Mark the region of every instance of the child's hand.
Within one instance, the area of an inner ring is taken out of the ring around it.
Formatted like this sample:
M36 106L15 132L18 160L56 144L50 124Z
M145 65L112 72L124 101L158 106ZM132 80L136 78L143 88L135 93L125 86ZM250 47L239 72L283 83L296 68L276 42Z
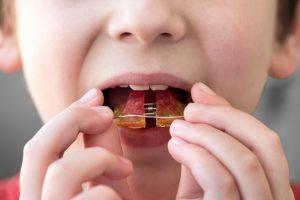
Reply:
M113 116L112 112L109 108L101 106L103 102L103 94L99 91L94 89L60 113L43 126L33 138L25 145L20 178L21 199L28 200L38 200L69 199L73 198L77 200L86 199L97 199L101 195L105 199L121 199L117 193L112 188L102 185L94 187L86 192L82 192L82 183L93 179L102 175L109 179L122 179L128 176L132 170L132 163L113 153L101 147L95 147L83 149L75 153L62 157L63 153L75 140L80 132L92 135L104 133L112 124ZM118 188L122 184L127 184L125 180L119 182ZM125 193L127 192L118 190L119 194Z
M189 104L186 108L184 114L185 120L177 120L172 123L170 130L172 137L168 145L169 150L174 159L182 164L182 172L179 188L176 199L267 199L290 200L294 198L289 182L289 177L288 164L281 146L280 140L276 133L275 133L252 116L239 110L235 109L224 99L217 95L204 85L199 83L192 88L192 96L194 103Z

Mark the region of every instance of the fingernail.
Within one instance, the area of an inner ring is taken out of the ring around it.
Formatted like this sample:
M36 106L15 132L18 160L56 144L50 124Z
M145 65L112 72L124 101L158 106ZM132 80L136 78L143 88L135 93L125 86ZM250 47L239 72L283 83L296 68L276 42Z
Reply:
M94 88L90 90L82 96L79 100L80 101L84 103L86 103L90 101L95 98L98 94L98 89Z
M182 146L186 144L187 143L183 140L177 137L172 137L174 138L171 138L169 142L174 145L177 146Z
M202 83L197 83L197 89L198 89L208 94L212 95L216 95L216 93L209 88L209 87Z
M120 160L125 164L128 165L132 165L132 162L128 159L122 156L119 156Z
M105 106L98 106L100 107L96 107L97 111L98 111L105 114L112 115L113 115L112 111L109 107Z
M171 127L172 126L171 128L177 131L183 131L181 132L185 131L190 128L190 124L187 122L183 120L176 120L172 123Z

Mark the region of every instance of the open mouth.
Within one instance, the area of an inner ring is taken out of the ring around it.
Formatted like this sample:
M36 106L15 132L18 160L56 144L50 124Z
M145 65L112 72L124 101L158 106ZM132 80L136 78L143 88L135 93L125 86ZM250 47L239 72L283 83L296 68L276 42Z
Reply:
M112 88L103 89L104 99L104 105L109 107L113 110L117 125L122 127L134 129L140 128L169 127L172 122L176 119L183 118L183 111L185 107L191 100L190 92L182 89L164 85L119 85Z

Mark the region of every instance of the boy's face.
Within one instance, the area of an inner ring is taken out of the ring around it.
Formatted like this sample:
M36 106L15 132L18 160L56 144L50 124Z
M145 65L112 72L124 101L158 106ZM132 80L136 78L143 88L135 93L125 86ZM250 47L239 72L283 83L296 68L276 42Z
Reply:
M250 113L255 108L265 83L275 44L276 16L276 0L262 0L244 1L240 0L226 1L201 1L197 0L185 1L172 0L160 1L124 1L94 0L88 1L30 0L26 1L16 0L16 24L18 40L23 62L23 67L29 89L43 120L47 121L51 117L74 101L87 90L93 87L98 87L105 81L117 75L128 72L135 72L148 74L155 73L167 73L188 82L190 86L194 83L200 81L205 83L218 93L223 96L236 107Z

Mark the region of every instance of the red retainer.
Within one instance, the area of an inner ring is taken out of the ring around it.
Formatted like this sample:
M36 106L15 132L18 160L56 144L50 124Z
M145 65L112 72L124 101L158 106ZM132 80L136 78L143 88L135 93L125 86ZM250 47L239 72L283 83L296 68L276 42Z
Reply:
M174 120L183 118L183 113L185 105L176 99L169 90L147 91L138 91L132 90L129 95L126 102L122 105L116 107L114 111L115 120L117 125L123 127L136 129L137 128L160 127L169 127Z

